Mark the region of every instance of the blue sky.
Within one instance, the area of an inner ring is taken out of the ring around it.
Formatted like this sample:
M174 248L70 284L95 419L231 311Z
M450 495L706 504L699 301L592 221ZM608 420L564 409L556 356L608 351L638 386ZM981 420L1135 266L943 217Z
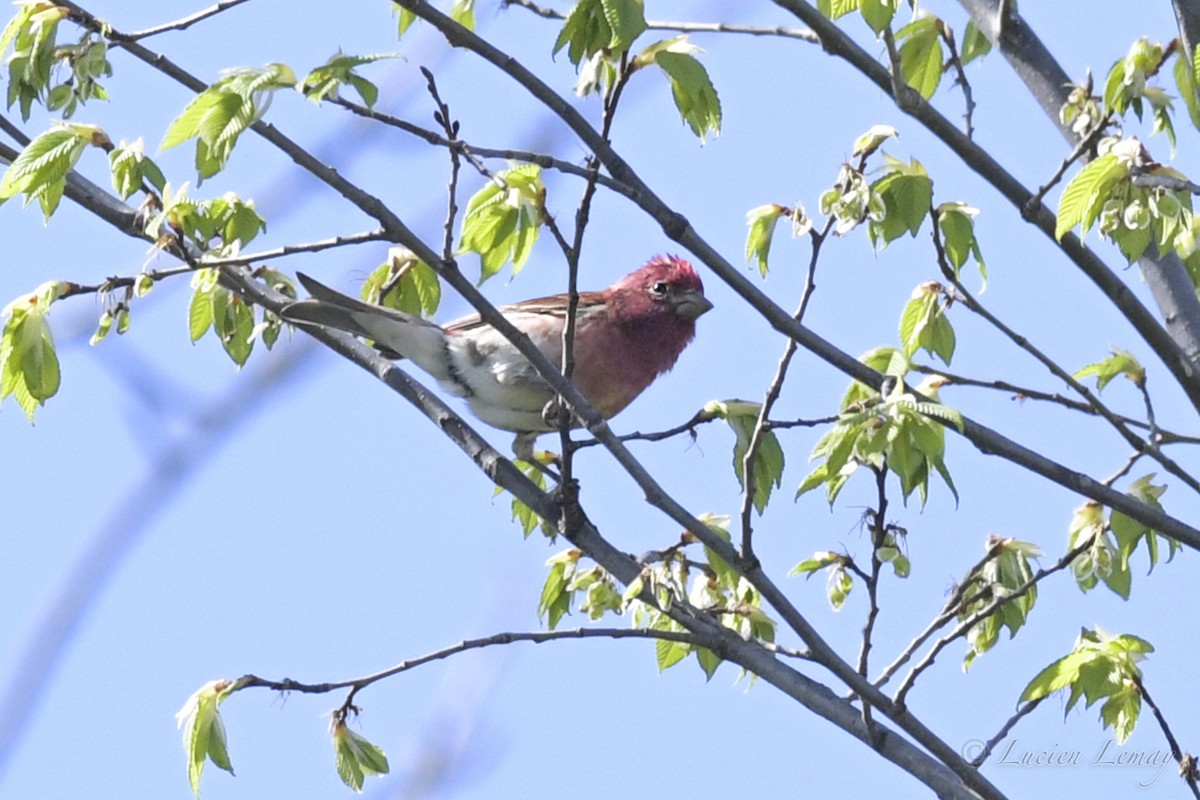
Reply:
M508 502L424 418L358 369L295 338L237 371L212 338L188 344L186 281L170 281L136 304L130 333L87 347L100 307L88 296L60 303L51 313L65 377L32 428L14 402L0 405L5 558L0 559L0 684L14 736L0 760L0 796L190 797L173 713L204 681L246 673L316 682L354 677L471 637L540 627L534 611L552 547L509 523ZM727 794L769 797L877 792L900 798L928 796L921 785L762 683L748 690L728 664L708 683L691 661L659 676L648 642L571 641L487 649L426 666L364 690L359 731L388 751L394 775L368 783L369 796L504 797ZM769 202L816 204L860 133L880 122L901 131L888 153L924 162L935 182L935 202L961 200L985 209L977 224L991 279L983 302L1073 370L1121 345L1145 360L1162 424L1194 432L1190 411L1163 368L1054 246L861 78L813 45L770 38L694 35L723 104L723 133L702 147L677 118L665 79L646 73L630 84L613 140L632 167L731 261L741 262L747 209ZM380 109L432 126L420 65L430 67L468 142L547 151L579 163L582 145L506 78L417 25L397 44L388 2L282 4L256 0L186 31L146 41L206 81L226 67L284 61L300 75L336 51L404 53L363 71L382 86ZM910 699L916 714L954 746L990 737L1011 712L1028 678L1068 649L1081 626L1136 633L1156 645L1145 678L1185 746L1195 738L1194 640L1180 611L1193 607L1187 552L1147 577L1140 555L1128 604L1100 588L1085 597L1065 575L1045 583L1028 628L960 672L961 646L952 646ZM947 458L963 503L935 484L928 506L892 504L891 517L907 529L912 578L884 583L875 658L884 662L921 630L993 533L1034 541L1054 562L1078 498L949 437ZM350 796L336 776L324 717L341 696L281 698L261 690L239 693L223 706L236 778L209 767L204 798ZM873 496L870 480L851 481L832 513L818 492L791 502L819 429L781 433L788 460L781 491L756 528L760 557L816 626L845 654L855 654L865 605L861 589L835 614L824 597L824 578L784 578L787 569L816 550L870 551L857 520ZM277 97L268 120L390 205L428 241L440 237L447 161L441 150L294 96ZM703 275L715 306L677 366L614 422L617 432L670 428L712 398L760 399L784 344L713 275ZM824 248L808 325L852 354L896 341L897 318L913 286L937 276L927 236L895 242L878 258L861 230ZM0 304L50 278L88 282L137 272L152 255L67 201L49 225L14 202L0 209ZM243 137L226 171L192 192L206 198L232 191L255 199L270 228L252 250L370 229L370 222L253 135ZM1015 797L1093 786L1117 796L1179 797L1174 771L1094 764L1109 737L1090 710L1063 715L1055 698L1017 728L1015 752L1081 751L1086 765L1062 769L992 766L987 776ZM1132 3L1070 2L1021 8L1071 75L1103 74L1137 36L1172 38L1170 7ZM1030 187L1049 176L1068 149L1000 57L971 66L977 138ZM942 397L974 418L1097 478L1113 473L1128 454L1115 435L1060 411L960 387ZM736 513L741 499L730 465L731 431L711 424L698 437L634 447L643 464L692 512ZM633 553L672 544L679 532L597 448L578 457L585 508L602 533ZM113 139L144 137L152 151L189 92L116 51L109 103L85 107L76 119L101 125ZM625 200L601 192L584 252L581 286L602 288L671 244ZM567 59L547 60L558 25L480 0L479 28L568 94L575 78ZM961 309L952 310L960 345L952 370L1057 390L1049 376ZM779 407L779 417L821 417L835 410L847 379L801 352ZM490 280L483 289L496 304L563 290L566 275L547 236L523 272ZM348 289L384 260L386 247L372 245L277 261ZM21 659L63 626L49 615L65 595L86 589L82 610L41 682L19 684ZM809 245L779 236L764 290L788 309L798 301ZM142 28L198 10L188 3L89 4L119 30ZM726 3L650 3L646 16L728 21ZM547 175L549 205L568 223L581 187L577 180ZM796 25L770 3L738 4L741 23ZM171 183L194 180L188 146L160 155ZM1147 714L1128 749L1161 750L1165 744ZM1118 381L1104 395L1117 410L1138 413L1140 397ZM1170 513L1193 519L1197 503L1176 485L1163 498ZM299 362L224 428L266 373ZM1194 175L1195 133L1181 121L1180 170ZM945 84L934 100L952 119L961 115L961 97ZM944 2L928 7L962 29L962 10ZM86 155L81 170L105 184L99 153ZM439 319L465 313L464 301L447 295ZM1136 270L1122 271L1132 290L1150 303ZM1114 269L1124 269L1115 249L1093 242ZM876 52L860 20L843 25ZM464 173L464 194L479 188L480 178ZM37 115L24 128L35 134L49 123ZM506 451L509 434L485 430Z

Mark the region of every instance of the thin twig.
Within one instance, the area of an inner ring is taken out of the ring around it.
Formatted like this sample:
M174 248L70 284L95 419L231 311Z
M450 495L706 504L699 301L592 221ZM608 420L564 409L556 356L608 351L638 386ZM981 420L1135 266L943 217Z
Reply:
M1200 800L1200 784L1198 784L1194 757L1184 754L1178 742L1159 707L1153 700L1147 691L1140 675L1134 674L1133 681L1142 698L1151 709L1168 743L1173 757L1180 768L1180 773L1196 798Z
M754 36L770 36L797 39L812 43L819 43L816 34L809 29L778 26L758 26L734 24L720 22L712 23L673 21L661 21L647 20L646 29L672 31L684 33L725 33L744 34ZM564 20L566 15L554 9L538 5L528 0L502 0L503 7L518 6L546 19L557 20Z
M961 87L964 97L964 133L969 139L973 139L973 115L976 105L973 99L973 93L958 51L952 28L941 22L938 26L941 37L946 44L949 51L948 65L954 69L956 74L955 84Z
M689 420L672 428L661 431L648 433L634 432L616 437L622 442L638 441L657 442L686 433L690 435L694 441L696 437L696 430L699 425L719 419L718 414L701 409ZM573 446L576 450L603 444L598 439L592 439L574 441Z
M567 639L601 638L610 639L634 638L663 640L705 647L713 645L710 638L687 632L654 630L633 628L579 628L571 630L527 632L505 632L482 638L464 641L396 664L372 674L347 680L318 683L305 683L289 679L271 680L248 674L239 681L244 688L266 688L274 691L323 694L343 689L350 689L342 707L347 709L359 691L379 681L435 661L441 660L470 650L522 642L542 643Z
M331 249L387 240L388 236L387 232L381 228L353 234L341 235L317 241L285 245L272 249L225 258L213 259L205 259L202 265L208 267L247 265L256 262L266 261L302 253L313 253Z
M1069 550L1052 567L1040 569L1024 583L1011 592L997 598L958 624L953 631L937 641L923 659L912 668L896 692L893 699L897 705L903 706L907 694L921 673L932 664L941 650L957 639L966 635L975 625L995 613L1004 605L1022 597L1044 579L1067 568L1080 555L1093 545L1095 536L1089 536L1087 539Z
M742 534L741 551L743 558L754 559L752 543L753 533L751 513L757 492L755 471L758 453L769 429L768 421L770 414L781 393L790 365L798 346L796 340L789 337L773 378L768 388L759 410L746 452L742 461L742 472L744 492L740 513ZM811 235L812 249L800 301L793 318L797 323L801 323L815 288L815 272L822 246L836 219L831 215L820 232L813 231ZM865 163L865 155L859 162L860 172Z
M1000 380L982 380L951 373L939 368L914 363L913 370L928 375L935 375L946 379L948 384L988 389L1012 393L1013 399L1019 401L1030 400L1047 402L1090 415L1099 416L1099 411L1089 403L1066 397L1057 393L1046 392ZM1146 421L1113 412L1113 416L1127 425L1147 430L1150 435L1150 440L1165 444L1200 444L1200 436L1190 436L1159 428L1154 428Z
M424 66L419 69L427 82L427 89L435 105L434 119L442 126L445 132L450 160L450 174L447 187L447 212L443 227L443 240L442 257L447 260L452 259L455 251L454 244L454 229L458 211L457 202L458 179L461 165L460 152L455 146L458 142L459 123L451 117L449 108L439 95L433 73Z
M858 672L865 677L868 673L869 655L872 645L872 635L879 612L878 599L878 587L882 564L878 551L883 547L887 533L886 513L888 507L887 490L887 481L888 469L884 466L874 469L876 480L877 508L867 512L870 516L869 529L872 549L870 574L865 582L868 596L868 615L862 631L862 639L858 661Z
M386 113L374 110L345 99L336 97L326 99L331 103L359 116L379 122L417 137L432 145L454 149L465 154L473 154L478 157L500 159L530 163L545 169L551 169L588 180L591 173L590 169L551 156L547 154L524 150L480 147L459 139L453 141L435 132ZM606 188L629 198L631 188L603 174L597 174L595 181Z
M1004 547L1003 538L990 543L983 557L967 572L964 580L956 586L938 614L918 636L914 638L896 658L880 674L873 683L878 687L882 687L915 653L931 636L943 627L958 614L960 605L966 594L976 581L978 576L987 563L1001 553Z
M1026 703L1004 723L998 732L986 742L980 753L969 762L974 766L981 767L997 746L1011 731L1020 720L1037 708L1048 695L1044 695Z
M1039 187L1035 193L1022 205L1021 212L1023 217L1029 219L1041 208L1043 199L1052 188L1059 183L1070 166L1095 147L1096 144L1113 121L1113 115L1110 113L1099 120L1078 142L1067 157L1062 160L1058 167L1046 183Z
M183 30L203 20L223 12L235 6L243 4L249 0L220 0L215 5L178 20L138 31L122 34L114 33L110 35L116 41L126 41L133 42L166 32Z

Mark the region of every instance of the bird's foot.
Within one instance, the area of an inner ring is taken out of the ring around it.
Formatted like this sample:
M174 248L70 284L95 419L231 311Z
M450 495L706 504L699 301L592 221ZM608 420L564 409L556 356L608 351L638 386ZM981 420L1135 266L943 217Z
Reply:
M568 406L562 398L556 396L546 403L542 411L543 422L552 430L560 430L567 428L574 427L578 421Z

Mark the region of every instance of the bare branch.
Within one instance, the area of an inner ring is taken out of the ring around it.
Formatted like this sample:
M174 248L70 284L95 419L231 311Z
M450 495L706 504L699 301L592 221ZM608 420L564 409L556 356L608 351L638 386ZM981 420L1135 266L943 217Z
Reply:
M978 755L970 761L978 768L983 765L1000 742L1008 735L1018 722L1038 707L1049 695L1044 695L1022 705L1020 709L1004 723L998 732L986 742Z
M220 0L215 5L178 20L138 31L120 35L120 40L133 42L170 31L179 31L184 30L201 21L244 3L249 0ZM114 38L118 35L114 34Z
M1138 691L1142 698L1150 707L1169 745L1172 755L1180 768L1180 774L1188 785L1194 797L1200 800L1200 789L1194 756L1185 755L1159 707L1153 700L1146 689L1143 681L1139 675L1135 675L1133 679Z
M786 346L760 408L742 463L742 472L744 492L740 515L742 534L741 551L743 558L753 559L751 511L756 493L755 466L758 453L767 432L769 416L780 394L793 357L797 349L796 339L789 338ZM799 305L793 319L798 323L802 322L807 307L815 288L815 272L821 248L836 218L830 216L821 231L811 233L812 249ZM859 164L861 170L865 156Z
M226 258L204 260L203 265L207 267L247 265L256 262L266 261L302 253L313 253L331 249L387 240L387 232L378 228L373 230L352 234L341 235L312 242L285 245L272 249Z
M449 148L465 154L473 154L480 157L524 162L534 164L544 169L551 169L588 180L592 172L588 168L555 158L547 154L522 150L489 148L472 145L461 139L451 140L436 133L391 115L368 108L342 98L329 98L328 101L359 116L377 121L415 136L433 145ZM630 188L603 174L596 174L595 182L621 195L629 197Z
M811 43L818 43L818 38L811 30L778 26L758 26L734 24L721 22L711 23L675 21L659 21L649 20L645 23L648 29L655 30L673 31L683 33L723 33L744 34L754 36L770 36L797 39ZM537 5L529 0L501 0L503 7L518 6L546 19L565 20L565 15L557 10Z
M686 632L663 631L635 628L577 628L570 630L496 633L490 636L461 642L411 659L407 659L387 668L365 676L341 681L314 683L305 683L286 678L273 681L249 674L242 679L245 688L266 688L274 691L323 694L343 689L351 689L342 707L347 707L359 691L377 682L435 661L443 660L466 651L523 642L538 644L569 639L603 638L608 639L624 639L629 638L663 640L705 647L719 646L709 637Z

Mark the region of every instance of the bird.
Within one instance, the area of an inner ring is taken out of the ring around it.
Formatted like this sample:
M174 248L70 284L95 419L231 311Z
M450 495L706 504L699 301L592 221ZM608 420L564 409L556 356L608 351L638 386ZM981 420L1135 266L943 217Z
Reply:
M448 393L465 399L473 414L490 426L517 434L512 447L517 458L533 464L533 444L539 434L559 429L562 412L556 393L517 348L476 313L444 325L345 295L300 272L297 277L311 297L288 303L279 314L289 323L340 330L371 341L381 351L410 360L430 376ZM660 375L670 370L695 335L695 321L714 306L705 296L700 276L687 260L671 255L657 255L604 290L579 292L573 353L575 364L572 379L589 403L607 420L622 411ZM553 363L559 365L569 296L562 294L500 306L497 310Z

